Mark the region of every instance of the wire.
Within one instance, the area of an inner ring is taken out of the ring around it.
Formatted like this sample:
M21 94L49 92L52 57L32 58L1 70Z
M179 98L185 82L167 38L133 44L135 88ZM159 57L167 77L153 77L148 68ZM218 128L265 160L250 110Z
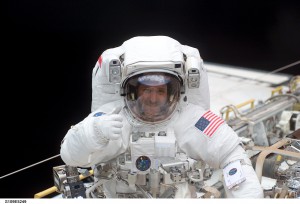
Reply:
M0 177L0 179L2 179L6 177L22 171L32 167L40 164L47 161L55 158L60 156L60 154L53 156L41 161L28 166L23 168L10 173Z
M283 70L287 69L298 64L300 64L300 60L298 61L297 61L288 65L282 67L272 71L263 76L263 77L270 74L276 73Z
M294 98L298 104L300 101L300 100L296 95L290 94L279 94L281 95L276 95L271 97L265 101L265 103L269 103L271 101L275 98L290 97Z

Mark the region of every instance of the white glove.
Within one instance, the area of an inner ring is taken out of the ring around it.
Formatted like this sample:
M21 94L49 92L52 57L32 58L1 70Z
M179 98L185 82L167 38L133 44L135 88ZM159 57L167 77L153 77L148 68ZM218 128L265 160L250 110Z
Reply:
M107 142L109 140L116 140L120 138L121 137L123 124L122 121L123 121L123 117L122 116L118 114L113 114L119 112L118 110L115 110L110 113L106 115L98 116L100 117L95 117L94 122L94 126L96 133L100 138L101 139Z

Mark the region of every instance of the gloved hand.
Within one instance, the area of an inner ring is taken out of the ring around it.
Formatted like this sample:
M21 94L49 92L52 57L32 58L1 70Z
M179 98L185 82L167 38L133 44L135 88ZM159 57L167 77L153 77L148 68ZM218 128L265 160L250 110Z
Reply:
M122 116L118 114L113 114L117 111L114 110L113 112L105 115L100 116L95 118L94 123L94 127L96 132L100 138L100 139L108 141L109 140L116 140L120 138L122 134L122 129L123 125L122 120L123 122L123 118Z

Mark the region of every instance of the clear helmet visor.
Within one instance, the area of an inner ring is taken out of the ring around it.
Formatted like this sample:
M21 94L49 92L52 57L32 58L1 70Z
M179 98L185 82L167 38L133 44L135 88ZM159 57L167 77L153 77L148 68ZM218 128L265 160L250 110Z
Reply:
M136 75L132 77L126 82L125 87L125 91L126 95L125 100L127 106L133 116L137 119L143 122L155 124L156 123L161 122L169 118L175 110L180 96L180 82L178 78L174 75L168 73L158 72L150 72Z

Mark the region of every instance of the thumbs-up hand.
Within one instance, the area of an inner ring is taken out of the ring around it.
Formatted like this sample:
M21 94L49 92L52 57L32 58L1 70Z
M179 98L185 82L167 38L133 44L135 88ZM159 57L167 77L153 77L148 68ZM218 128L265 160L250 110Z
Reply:
M116 113L119 113L121 109L121 107L117 107L119 108L116 108L111 112L107 114L105 114L95 118L94 123L94 127L96 131L101 139L108 140L116 140L120 138L122 134L122 129L123 125L122 120L123 122L123 117Z

